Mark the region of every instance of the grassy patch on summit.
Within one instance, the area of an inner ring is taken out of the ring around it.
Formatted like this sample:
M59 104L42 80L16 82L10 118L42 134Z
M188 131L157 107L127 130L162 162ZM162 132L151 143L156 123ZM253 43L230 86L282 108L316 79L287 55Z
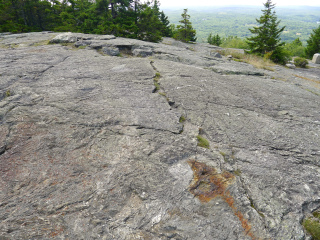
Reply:
M269 59L257 56L257 55L242 53L236 50L229 49L225 49L218 52L223 56L232 55L234 61L243 62L250 64L256 67L256 68L263 69L271 71L275 71L274 70L272 67L276 65Z
M200 135L198 135L197 138L198 142L197 146L209 149L210 147L209 141Z

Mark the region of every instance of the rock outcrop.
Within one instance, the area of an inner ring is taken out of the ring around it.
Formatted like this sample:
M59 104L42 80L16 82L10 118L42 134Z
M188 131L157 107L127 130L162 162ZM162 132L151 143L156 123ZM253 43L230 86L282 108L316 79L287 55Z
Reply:
M312 62L316 64L320 64L320 54L318 53L316 54L314 54L312 61Z
M195 240L214 239L310 239L301 224L304 218L320 208L320 77L320 68L292 69L276 66L269 70L256 68L248 64L236 62L214 53L219 49L206 44L184 44L167 38L160 44L120 38L82 34L44 32L0 36L0 205L0 239L191 239Z

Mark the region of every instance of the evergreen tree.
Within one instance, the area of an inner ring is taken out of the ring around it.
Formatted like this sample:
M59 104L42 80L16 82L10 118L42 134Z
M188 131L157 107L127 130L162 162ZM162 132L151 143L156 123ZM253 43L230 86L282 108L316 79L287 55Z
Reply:
M170 25L170 23L167 16L165 15L163 11L160 14L160 20L162 23L162 27L161 31L163 36L166 37L172 37L173 35L172 29Z
M265 9L261 11L264 12L260 18L256 20L259 26L248 30L255 35L246 39L250 49L249 53L253 53L264 56L262 55L268 54L271 60L281 63L286 63L286 55L284 51L282 46L284 45L280 38L280 34L284 31L285 27L279 28L280 21L277 21L277 17L274 10L275 6L271 0L267 0L264 4Z
M197 38L196 37L196 30L193 29L192 24L189 19L190 19L190 15L187 14L188 9L184 9L183 13L181 14L182 18L179 22L182 24L177 26L177 31L174 37L176 39L185 42L195 42Z
M153 6L153 7L148 6L148 4L143 4L141 8L141 12L140 12L137 24L139 30L137 35L139 39L147 41L155 42L159 42L162 38L161 29L163 25L162 24L159 17L160 13L158 7Z
M218 34L213 36L211 32L207 39L207 42L212 45L220 46L222 42L221 38Z
M305 50L306 55L308 58L312 58L315 53L319 53L320 51L320 26L316 29L314 29L309 38L307 41L307 46Z
M100 34L112 34L123 37L136 38L143 40L156 42L160 41L163 36L171 36L171 31L170 24L163 12L160 12L158 0L153 0L153 2L140 3L140 0L0 0L0 32L21 32L51 30L56 31L65 31L89 33Z

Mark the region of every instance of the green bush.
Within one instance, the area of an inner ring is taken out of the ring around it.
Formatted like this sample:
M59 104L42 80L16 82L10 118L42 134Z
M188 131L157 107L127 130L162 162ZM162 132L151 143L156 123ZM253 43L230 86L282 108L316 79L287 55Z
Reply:
M299 38L296 39L290 43L286 43L284 46L284 49L289 53L291 57L305 57L305 48Z
M295 66L303 68L306 68L308 64L308 62L305 58L299 57L298 57L294 59L294 62Z
M244 49L248 49L249 47L247 43L244 39L239 38L236 36L228 36L227 38L223 38L222 42L221 47L226 48L231 48Z

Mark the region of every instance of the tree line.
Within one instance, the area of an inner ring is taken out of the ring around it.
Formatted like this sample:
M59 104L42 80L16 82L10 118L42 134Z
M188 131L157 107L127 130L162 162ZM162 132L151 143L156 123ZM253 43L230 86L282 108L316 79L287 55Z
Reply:
M168 18L159 8L159 2L155 0L151 2L142 2L138 0L61 0L0 0L0 32L11 32L15 33L37 31L66 31L87 33L100 34L113 34L117 36L132 38L155 42L160 41L163 36L172 36L172 32Z
M37 0L0 0L0 32L10 32L15 33L39 31L76 32L99 34L112 34L119 37L133 38L153 42L159 42L164 37L171 37L184 42L196 41L196 32L189 21L190 17L185 8L181 16L180 24L177 27L170 25L168 18L159 8L160 4L158 0L153 0L145 2L138 0Z

